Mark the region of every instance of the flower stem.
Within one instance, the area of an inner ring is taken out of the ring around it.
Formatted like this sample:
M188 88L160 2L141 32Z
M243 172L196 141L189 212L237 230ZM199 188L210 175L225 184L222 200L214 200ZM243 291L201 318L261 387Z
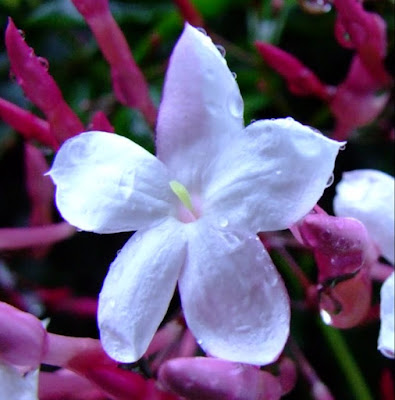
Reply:
M338 330L326 325L321 320L320 326L323 334L331 348L337 360L351 391L354 395L354 400L374 400L374 399L368 387L365 382L365 380L342 335Z

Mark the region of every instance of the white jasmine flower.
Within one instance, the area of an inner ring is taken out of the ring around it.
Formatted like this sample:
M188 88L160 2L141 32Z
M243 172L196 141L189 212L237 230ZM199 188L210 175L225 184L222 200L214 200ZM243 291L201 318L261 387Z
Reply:
M361 221L365 226L370 236L380 249L381 253L390 263L394 264L394 232L395 228L394 221L394 178L380 171L367 169L350 171L344 174L342 180L337 187L337 194L334 200L334 208L336 215L344 217L352 217ZM381 290L381 325L378 342L378 349L387 357L394 358L394 345L395 341L394 328L394 272L383 284Z
M243 123L243 102L237 85L222 56L210 39L188 23L171 56L157 126L157 158L126 138L102 132L87 132L67 141L57 154L50 174L57 186L56 197L57 206L65 219L80 229L101 233L139 230L125 245L112 264L100 294L98 318L102 343L109 355L121 362L133 362L142 356L164 316L178 281L183 310L188 325L203 349L212 355L230 360L260 365L274 361L281 352L288 336L290 313L288 296L282 280L257 236L257 232L284 229L296 222L312 209L322 194L332 173L335 159L341 145L290 119L256 121L245 129Z

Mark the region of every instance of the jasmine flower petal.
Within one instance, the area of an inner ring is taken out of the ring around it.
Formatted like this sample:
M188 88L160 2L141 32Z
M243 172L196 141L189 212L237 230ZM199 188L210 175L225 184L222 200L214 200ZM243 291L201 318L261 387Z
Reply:
M162 100L159 111L157 129L157 155L169 168L175 179L193 191L198 190L208 165L222 150L223 146L243 129L243 101L237 84L224 59L209 37L187 24L172 53L166 76ZM184 168L187 162L189 167Z
M323 193L332 174L336 157L342 143L331 140L307 126L302 125L291 118L257 121L246 128L242 135L224 149L214 166L211 182L207 186L204 197L205 211L208 215L215 215L221 220L228 217L230 226L243 227L252 232L282 230L295 223L312 209Z
M334 209L336 215L356 218L364 224L372 240L376 243L382 254L388 261L394 264L395 231L394 220L395 207L394 200L395 190L393 177L380 171L367 169L365 170L356 170L344 173L341 182L336 186L337 194L334 200ZM395 340L394 327L394 273L382 284L380 310L381 324L378 342L378 349L387 357L394 358L394 344Z
M98 319L102 345L107 353L116 360L122 362L133 362L137 360L143 355L166 312L170 301L173 295L180 270L184 263L185 253L185 239L182 233L182 224L171 218L152 229L142 230L134 234L125 245L111 265L103 285L99 298Z
M0 359L0 398L10 400L38 400L38 369L27 373L20 372L16 367L2 363Z
M381 324L378 342L378 348L386 357L393 358L395 357L395 350L394 348L395 344L394 321L395 321L394 308L394 285L395 273L393 272L387 280L383 284L381 290L381 306L380 308Z
M180 276L179 285L182 304L187 324L203 349L211 355L229 360L259 365L269 363L275 360L281 352L288 337L290 313L288 296L282 280L258 237L241 231L219 230L202 220L186 226L188 241L188 254L186 264Z
M365 169L367 170L356 170L344 173L341 182L336 186L337 194L334 200L334 206L335 214L339 216L346 216L355 218L361 221L367 229L371 237L379 247L383 256L394 265L395 258L394 253L394 246L395 226L394 222L395 212L394 194L395 190L393 177L387 174L377 170Z
M98 131L91 131L79 135L66 141L55 158L53 166L49 173L56 185L56 204L63 217L71 224L83 230L99 233L108 233L130 231L150 226L171 213L173 195L169 186L166 167L155 157L144 149L133 142L121 136Z

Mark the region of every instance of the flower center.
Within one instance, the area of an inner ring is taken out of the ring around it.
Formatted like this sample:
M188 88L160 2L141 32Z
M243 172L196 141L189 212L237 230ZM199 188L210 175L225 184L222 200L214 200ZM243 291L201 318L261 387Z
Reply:
M178 211L178 217L182 222L187 223L195 221L199 216L199 214L193 205L191 197L186 187L179 182L174 180L169 182L170 187L174 193L178 198L182 204Z

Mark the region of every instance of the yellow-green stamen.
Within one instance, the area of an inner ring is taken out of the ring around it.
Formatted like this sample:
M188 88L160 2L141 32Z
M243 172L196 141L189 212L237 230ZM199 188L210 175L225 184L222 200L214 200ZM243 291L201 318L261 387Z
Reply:
M185 186L178 182L178 181L173 180L169 182L169 184L172 190L183 204L186 208L192 212L193 208L190 195L188 191L185 187Z

